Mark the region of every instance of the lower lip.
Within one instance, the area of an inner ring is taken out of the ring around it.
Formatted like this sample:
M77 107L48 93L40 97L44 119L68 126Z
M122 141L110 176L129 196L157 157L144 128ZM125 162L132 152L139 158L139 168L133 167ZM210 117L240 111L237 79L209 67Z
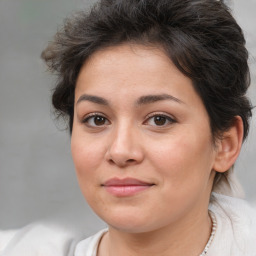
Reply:
M146 190L152 187L150 186L152 185L128 185L122 186L118 185L120 186L105 186L106 191L115 196L120 197L125 197L134 195L138 193Z

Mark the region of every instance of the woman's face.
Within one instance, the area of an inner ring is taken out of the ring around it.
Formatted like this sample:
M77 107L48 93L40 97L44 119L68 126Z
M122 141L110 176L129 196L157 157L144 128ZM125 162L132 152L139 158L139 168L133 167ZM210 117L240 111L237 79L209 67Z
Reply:
M173 225L178 222L194 217L207 209L214 175L212 170L215 162L216 153L213 147L208 115L200 98L193 88L191 80L181 73L161 50L138 45L131 45L125 44L98 51L85 63L80 72L77 82L75 92L74 120L71 144L73 158L79 183L84 196L94 211L113 228L129 232L146 232Z

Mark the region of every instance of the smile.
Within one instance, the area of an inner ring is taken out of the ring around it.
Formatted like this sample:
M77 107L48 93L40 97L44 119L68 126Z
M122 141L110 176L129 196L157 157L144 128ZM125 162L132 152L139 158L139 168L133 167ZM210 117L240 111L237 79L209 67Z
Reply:
M106 190L106 191L115 196L119 197L123 197L132 196L138 193L146 190L150 188L156 184L149 183L135 179L131 178L120 179L118 178L114 178L107 181L102 185Z

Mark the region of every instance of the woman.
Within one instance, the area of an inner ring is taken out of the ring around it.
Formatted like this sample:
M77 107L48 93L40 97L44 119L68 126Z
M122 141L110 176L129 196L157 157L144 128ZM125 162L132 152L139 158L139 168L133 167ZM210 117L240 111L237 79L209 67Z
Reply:
M232 168L239 154L242 143L248 134L251 106L245 94L249 85L248 56L242 31L222 1L208 0L193 0L187 1L171 0L101 0L89 14L82 12L67 20L63 28L42 54L51 71L58 74L58 82L53 94L53 104L58 113L68 117L71 137L71 150L81 190L92 209L108 224L108 228L87 239L74 243L71 255L115 256L120 255L172 255L247 256L256 255L256 212L242 200L234 197L237 193Z

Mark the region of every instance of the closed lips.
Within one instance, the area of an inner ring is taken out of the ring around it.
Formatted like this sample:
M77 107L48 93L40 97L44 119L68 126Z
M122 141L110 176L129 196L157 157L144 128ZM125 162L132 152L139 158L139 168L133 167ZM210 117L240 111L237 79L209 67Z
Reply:
M152 186L156 184L146 182L139 180L131 178L127 178L123 179L114 178L107 181L103 184L103 186L106 190L108 192L112 195L116 196L117 197L128 197L133 196L152 187Z
M118 178L114 178L107 181L102 185L105 186L151 186L156 184L146 182L139 180L131 178L120 179Z

